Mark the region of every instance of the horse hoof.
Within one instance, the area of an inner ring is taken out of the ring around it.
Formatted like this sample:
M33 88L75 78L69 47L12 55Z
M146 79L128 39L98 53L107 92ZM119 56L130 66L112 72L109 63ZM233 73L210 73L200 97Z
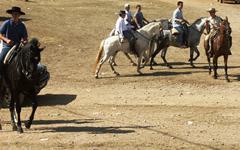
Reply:
M153 65L158 65L154 60Z
M27 123L26 121L25 126L27 129L30 129L31 125L28 121Z
M150 70L154 70L151 66L150 69Z
M23 133L23 131L22 127L17 127L17 130L19 134Z
M116 63L112 63L113 66L117 66L117 64Z
M170 69L174 68L170 65L168 65L168 68Z
M95 75L95 78L98 79L99 78L98 75Z
M196 68L196 66L192 64L191 63L192 68Z
M17 126L14 124L12 124L12 129L13 131L17 131Z
M114 73L117 75L115 76L120 76L120 74L118 73Z
M136 63L132 63L132 66L137 66L137 64Z

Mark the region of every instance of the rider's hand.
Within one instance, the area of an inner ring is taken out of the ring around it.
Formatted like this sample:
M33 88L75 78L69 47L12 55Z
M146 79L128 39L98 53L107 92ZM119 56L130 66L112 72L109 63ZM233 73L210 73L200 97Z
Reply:
M8 45L13 46L14 44L15 43L11 40L9 38L6 42Z
M28 41L27 40L23 40L22 43L24 45L26 45Z
M141 27L139 24L138 26L139 30Z
M210 22L208 21L210 20L206 20L206 23Z

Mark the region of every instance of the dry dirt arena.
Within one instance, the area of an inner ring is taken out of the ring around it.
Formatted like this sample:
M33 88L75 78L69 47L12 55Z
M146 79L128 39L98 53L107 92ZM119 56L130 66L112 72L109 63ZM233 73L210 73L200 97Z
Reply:
M169 48L166 59L172 64L173 70L165 67L159 54L155 59L159 65L154 66L154 70L150 70L148 66L142 69L144 75L139 76L135 67L131 65L123 53L119 53L116 59L117 64L116 69L121 75L116 77L112 72L107 62L103 65L100 74L101 79L95 79L92 70L101 40L107 38L118 17L114 13L122 9L125 3L130 3L133 15L135 11L136 4L142 5L142 12L148 20L163 18L171 18L176 6L177 0L55 0L32 0L25 2L18 0L0 0L0 24L11 16L4 12L14 6L20 6L26 15L21 17L28 29L29 39L36 36L46 49L42 53L42 63L47 65L51 78L48 84L37 97L39 104L32 127L29 131L23 126L24 131L23 135L11 130L9 109L1 109L0 114L3 130L0 131L0 149L87 149L91 150L114 149L218 149L240 149L240 83L239 46L240 41L239 18L240 5L232 3L219 4L214 0L183 0L184 4L183 13L185 18L191 23L201 17L208 17L206 10L210 7L214 7L218 10L217 15L223 17L228 16L232 29L233 45L231 50L233 54L228 60L230 84L225 81L223 63L223 57L219 59L218 80L214 79L208 75L208 65L203 46L204 34L198 47L201 55L195 62L196 68L191 68L189 61L189 49ZM32 108L27 106L22 109L22 118L23 122L28 119ZM136 58L132 58L136 63Z

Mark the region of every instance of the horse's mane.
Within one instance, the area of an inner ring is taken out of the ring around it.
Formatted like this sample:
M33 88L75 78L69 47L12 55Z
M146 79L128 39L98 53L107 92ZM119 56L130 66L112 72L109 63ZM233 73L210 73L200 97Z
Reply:
M206 18L207 17L202 17L197 19L194 21L195 22L191 24L195 24L201 20Z
M144 26L140 29L137 30L146 30L150 28L151 27L153 26L151 25L158 24L160 23L158 22L152 22Z

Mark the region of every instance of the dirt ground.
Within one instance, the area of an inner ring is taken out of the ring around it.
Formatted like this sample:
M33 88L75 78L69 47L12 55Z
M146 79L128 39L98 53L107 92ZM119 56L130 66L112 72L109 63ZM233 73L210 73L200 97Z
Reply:
M206 11L210 7L214 7L218 10L217 15L223 17L228 16L233 31L232 35L233 39L232 54L228 60L230 84L225 81L223 63L223 57L219 58L219 68L217 81L208 75L208 65L203 46L204 34L199 45L200 56L194 63L197 67L192 69L189 63L189 49L169 48L166 59L172 64L173 70L163 65L160 55L155 58L159 65L154 66L154 70L150 70L148 66L142 69L144 76L139 76L135 67L131 65L123 53L119 53L116 59L117 64L116 69L121 75L115 77L106 61L100 72L100 79L95 79L92 70L101 40L107 38L118 17L114 13L122 9L125 3L130 3L133 15L135 11L136 4L142 5L142 12L149 21L160 18L171 18L176 6L177 0L120 0L31 0L27 2L16 0L1 0L0 7L0 24L11 16L4 12L14 6L20 6L26 15L21 17L28 29L29 39L36 36L46 49L42 53L42 63L47 65L51 78L46 88L42 90L37 98L39 104L32 127L24 130L23 135L11 130L9 109L1 109L0 114L3 130L0 131L0 149L123 149L212 149L240 149L240 96L239 92L240 70L239 59L240 53L238 49L240 45L239 14L240 5L231 3L220 4L213 0L184 0L184 6L183 10L184 16L190 23L201 17L209 17ZM32 107L23 107L21 115L23 122L28 119ZM136 58L132 57L135 62Z

